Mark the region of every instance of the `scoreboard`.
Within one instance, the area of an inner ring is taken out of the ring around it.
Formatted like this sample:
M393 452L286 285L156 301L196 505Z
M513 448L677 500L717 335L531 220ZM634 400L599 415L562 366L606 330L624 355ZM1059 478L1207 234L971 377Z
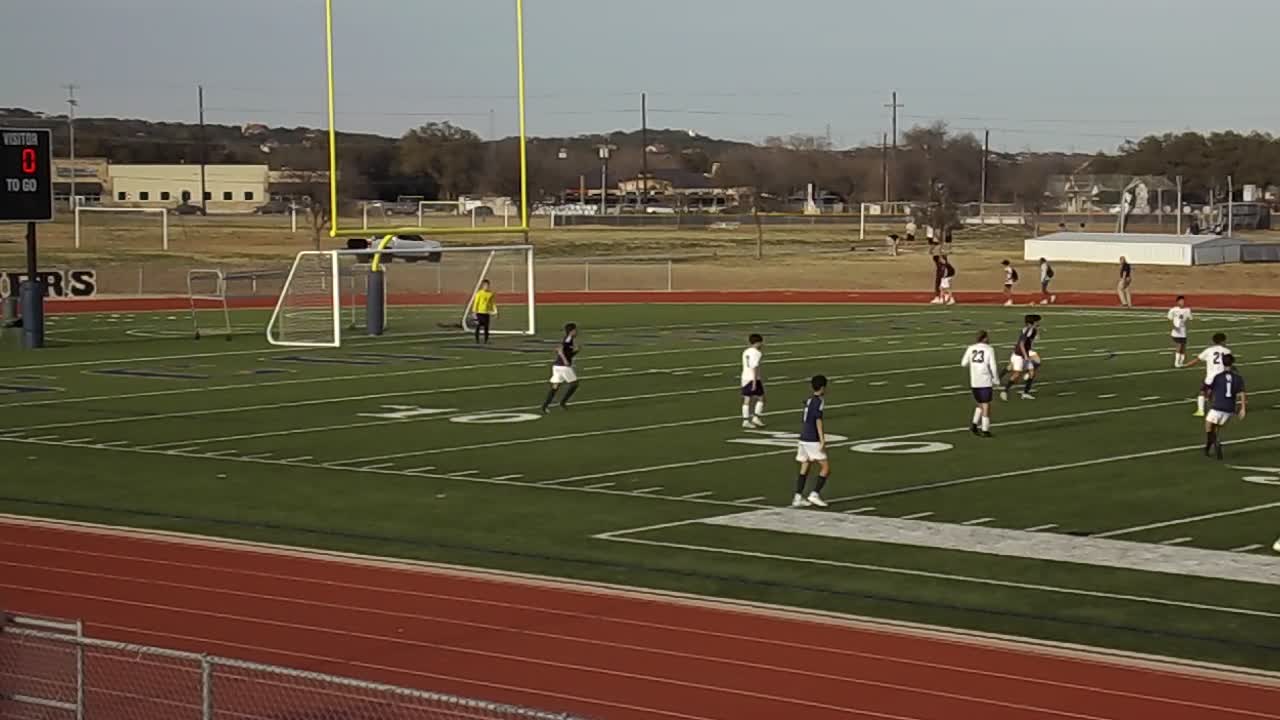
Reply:
M41 222L52 221L54 216L54 203L52 163L52 132L47 129L12 128L0 127L0 222Z

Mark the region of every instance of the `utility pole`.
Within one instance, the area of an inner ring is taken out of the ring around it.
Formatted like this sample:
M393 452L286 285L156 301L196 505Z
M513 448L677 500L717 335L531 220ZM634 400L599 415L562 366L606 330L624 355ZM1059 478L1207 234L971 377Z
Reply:
M984 131L983 154L981 164L981 179L980 202L980 216L985 216L985 205L987 201L988 171L988 160L990 152L990 129Z
M641 174L642 190L640 196L641 212L645 212L649 198L650 186L648 172L648 146L649 148L647 121L647 93L641 93L642 135L642 169Z
M892 115L891 125L892 139L892 150L891 159L895 172L897 168L898 128L898 110L906 107L898 102L898 93L894 91L891 97L891 103L884 106L891 109ZM886 192L886 204L892 200L892 192Z
M78 88L76 84L69 84L64 86L68 93L67 103L69 107L68 120L69 137L70 183L70 207L73 214L77 205L75 154L75 111L79 101L75 97L75 93Z
M890 181L888 165L888 134L884 133L882 137L881 155L883 184L884 188L884 200L886 204L890 201ZM887 214L888 210L886 207L883 212Z
M204 93L202 85L198 85L198 111L200 155L200 198L202 213L207 215L207 197L208 199L206 176L207 154L207 143L204 112Z
M611 151L617 147L606 143L597 146L602 165L601 170L600 216L603 220L607 213L607 189L608 167Z

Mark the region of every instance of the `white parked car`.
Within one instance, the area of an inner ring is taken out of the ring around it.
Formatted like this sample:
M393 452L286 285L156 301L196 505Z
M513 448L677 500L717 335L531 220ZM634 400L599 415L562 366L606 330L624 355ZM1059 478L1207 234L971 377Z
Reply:
M417 235L397 235L384 247L389 250L413 250L422 252L411 255L389 255L382 258L382 262L389 262L398 259L408 262L418 262L423 261L437 263L442 259L442 246L440 242ZM352 238L348 240L347 248L351 250L363 250L376 248L385 236L375 236L367 238ZM368 262L372 260L372 253L359 255L361 262Z

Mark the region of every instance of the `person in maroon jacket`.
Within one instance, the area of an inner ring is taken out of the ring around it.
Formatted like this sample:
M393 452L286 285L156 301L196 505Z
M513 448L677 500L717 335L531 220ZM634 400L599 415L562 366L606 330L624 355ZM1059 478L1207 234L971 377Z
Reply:
M946 276L946 265L941 256L934 254L930 256L935 266L934 291L934 296L930 304L939 304L944 302L941 287L943 278Z

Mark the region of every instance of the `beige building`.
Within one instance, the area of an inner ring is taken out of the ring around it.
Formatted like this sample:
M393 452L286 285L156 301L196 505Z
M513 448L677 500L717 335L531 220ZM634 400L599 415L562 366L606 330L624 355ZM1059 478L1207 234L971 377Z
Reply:
M64 157L55 157L53 161L55 199L60 210L64 208L70 208L70 194L74 179L75 191L81 205L95 206L101 204L110 192L108 165L107 158L78 158L73 161Z
M108 167L110 194L102 200L104 205L118 207L145 207L172 208L182 204L201 206L201 167L197 164L159 165L155 164L113 164ZM204 201L209 213L237 213L250 212L268 201L268 166L264 165L205 165Z

